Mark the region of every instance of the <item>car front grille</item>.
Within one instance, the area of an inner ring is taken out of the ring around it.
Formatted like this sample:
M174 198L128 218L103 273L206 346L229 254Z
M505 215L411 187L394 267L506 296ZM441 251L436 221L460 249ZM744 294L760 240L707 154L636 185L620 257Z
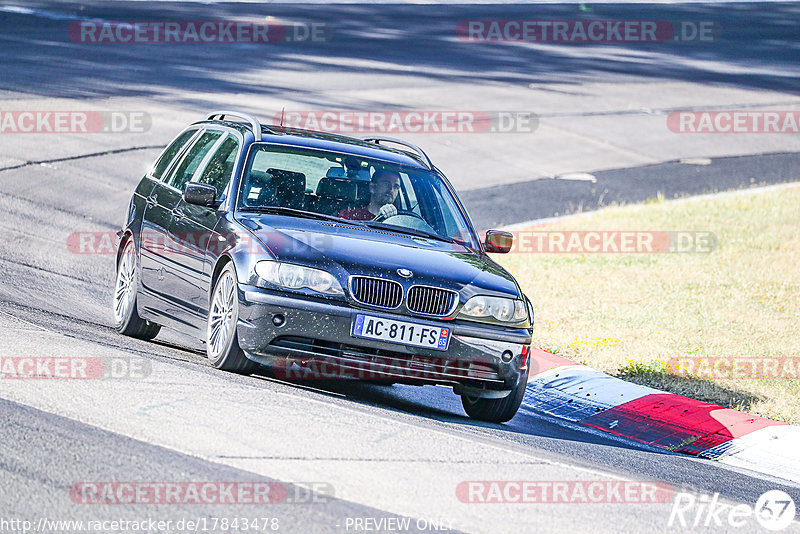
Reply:
M455 291L428 286L415 285L410 288L408 292L406 303L408 309L413 312L422 314L438 316L445 316L452 312L457 303L458 295Z
M403 289L401 284L395 281L377 278L362 276L352 276L350 283L350 290L353 298L359 303L387 309L393 309L398 307L402 301L403 293Z

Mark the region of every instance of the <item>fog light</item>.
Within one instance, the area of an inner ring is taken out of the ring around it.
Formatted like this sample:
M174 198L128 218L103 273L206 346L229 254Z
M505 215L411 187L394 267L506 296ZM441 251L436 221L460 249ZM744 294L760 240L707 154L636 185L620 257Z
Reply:
M514 357L514 354L510 351L507 350L502 353L501 358L503 362L508 363L512 361Z
M275 326L278 327L282 326L285 322L285 316L281 314L277 314L273 316L272 321Z

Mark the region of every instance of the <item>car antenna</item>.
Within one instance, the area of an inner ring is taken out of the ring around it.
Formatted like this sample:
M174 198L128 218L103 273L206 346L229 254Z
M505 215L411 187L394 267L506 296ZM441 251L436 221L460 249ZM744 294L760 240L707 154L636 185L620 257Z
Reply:
M284 127L284 123L285 107L282 108L280 125L282 127Z

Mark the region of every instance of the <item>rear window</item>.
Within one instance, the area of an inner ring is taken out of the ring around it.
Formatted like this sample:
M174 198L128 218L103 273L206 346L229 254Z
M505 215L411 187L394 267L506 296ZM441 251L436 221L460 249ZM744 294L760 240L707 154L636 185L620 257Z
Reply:
M198 130L188 130L188 131L181 133L167 148L156 163L151 174L155 178L160 180L166 170L175 157L197 131Z

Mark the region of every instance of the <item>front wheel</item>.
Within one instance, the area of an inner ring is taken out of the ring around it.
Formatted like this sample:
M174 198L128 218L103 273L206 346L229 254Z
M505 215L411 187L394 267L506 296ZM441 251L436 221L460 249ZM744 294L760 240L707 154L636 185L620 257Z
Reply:
M466 395L461 395L462 405L468 416L478 420L495 423L502 423L511 420L517 412L522 402L526 390L528 373L527 369L516 388L515 388L505 397L497 399L474 397Z
M218 369L243 374L250 374L256 369L257 365L246 357L239 345L236 329L238 321L238 307L237 280L233 264L229 263L223 270L216 282L212 295L208 316L206 344L207 355L211 364Z
M138 275L135 244L132 238L122 244L123 249L117 267L117 273L113 298L113 304L115 327L118 332L124 335L146 340L153 339L160 332L160 326L140 318L137 311L137 297Z

